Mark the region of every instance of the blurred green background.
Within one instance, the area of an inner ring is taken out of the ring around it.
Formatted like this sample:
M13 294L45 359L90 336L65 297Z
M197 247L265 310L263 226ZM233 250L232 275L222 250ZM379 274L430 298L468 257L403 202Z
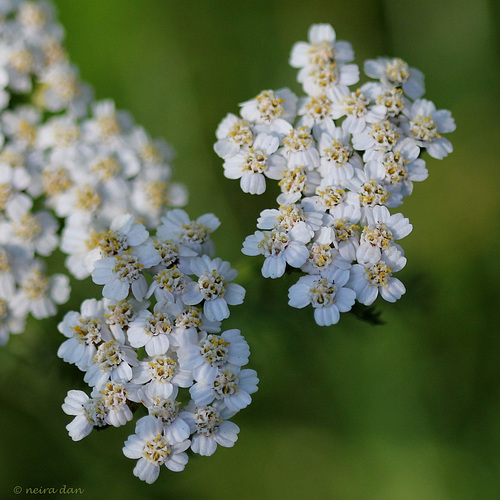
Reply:
M500 499L500 357L498 228L500 180L498 154L500 124L498 4L484 0L401 1L333 0L265 0L251 2L146 0L57 0L60 19L67 31L66 45L83 78L94 86L97 98L113 98L120 109L129 110L151 134L163 137L176 148L175 177L190 189L189 213L194 217L214 211L223 222L215 237L219 256L240 270L239 282L248 289L244 306L234 307L225 328L240 328L252 347L251 367L257 369L261 382L253 404L234 419L242 430L234 449L219 448L213 457L193 457L183 473L164 471L151 487L131 475L135 462L124 457L120 448L135 425L95 433L75 444L63 428L71 420L60 408L68 389L85 388L81 372L58 359L55 353L62 338L55 328L65 310L77 309L82 299L100 290L92 284L75 283L72 300L56 319L29 323L25 334L13 337L0 352L0 498L11 498L14 486L84 488L84 498L241 499ZM442 162L426 157L430 176L400 208L415 227L403 244L409 263L399 275L409 291L397 304L378 303L386 325L373 327L345 314L338 325L324 329L314 325L311 308L301 312L287 307L287 288L297 279L265 280L259 274L261 259L244 257L240 252L242 239L253 231L260 210L274 205L275 189L258 198L242 194L236 181L224 179L220 160L212 150L216 126L227 112L238 112L237 104L256 95L261 90L288 86L300 94L295 71L286 64L293 42L306 39L309 25L320 21L334 24L338 38L352 42L358 62L384 55L401 57L426 74L426 97L454 114L458 130L449 137L456 151Z

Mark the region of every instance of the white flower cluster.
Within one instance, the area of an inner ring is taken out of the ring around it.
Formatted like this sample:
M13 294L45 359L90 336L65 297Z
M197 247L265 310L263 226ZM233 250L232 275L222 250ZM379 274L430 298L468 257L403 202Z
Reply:
M88 277L92 271L94 261L101 256L107 256L115 251L109 227L115 216L126 213L133 213L143 221L149 229L156 227L165 208L183 206L187 200L187 193L183 185L170 182L172 172L169 162L173 155L169 146L161 140L152 140L143 128L134 124L130 114L123 112L117 112L112 101L107 100L93 103L91 116L79 122L66 115L50 119L40 131L40 141L45 149L47 161L44 186L47 202L59 217L67 218L62 235L61 250L68 254L66 264L71 273L78 279ZM60 134L70 131L71 139L66 136L61 140Z
M84 300L80 312L68 312L59 326L60 332L68 338L59 348L58 355L85 372L84 379L92 389L90 396L79 390L69 390L63 406L63 411L76 417L66 428L74 441L81 440L95 428L124 425L133 418L132 409L142 404L148 413L137 421L135 433L128 438L123 449L125 456L138 460L133 474L150 484L158 478L161 464L173 471L182 471L188 461L187 448L200 455L212 455L218 446L233 447L240 428L228 419L251 403L251 394L257 390L258 379L255 370L244 369L250 355L249 346L238 329L221 331L221 321L229 317L229 306L243 303L245 289L232 282L238 274L227 262L212 257L214 250L210 235L219 225L219 219L208 213L192 221L184 210L174 209L165 214L154 238L132 215L119 215L112 221L110 230L98 247L100 251L93 265L92 280L103 286L103 300Z
M290 58L291 66L300 70L297 78L307 96L299 98L287 88L263 91L255 98L241 104L240 116L229 113L217 127L215 151L224 161L224 173L227 178L239 179L243 192L262 195L266 188L266 178L279 181L281 192L277 198L279 208L264 210L258 220L258 231L245 239L242 252L247 255L264 255L263 277L280 278L288 268L296 268L305 273L289 291L289 305L300 308L310 305L314 308L314 318L319 325L331 325L339 322L339 312L348 312L357 301L368 306L380 295L389 302L397 301L405 291L404 285L393 275L407 263L403 250L397 241L411 233L412 225L400 212L392 216L388 208L398 207L412 191L414 182L426 180L428 173L421 155L424 149L432 158L441 159L452 151L452 144L442 135L456 129L450 111L437 109L432 102L422 98L424 91L424 75L400 59L383 58L365 61L364 72L374 80L353 89L349 87L359 82L359 71L351 44L345 41L337 41L334 29L329 24L316 24L309 29L309 42L298 42L293 47Z
M48 257L59 245L59 224L53 213L64 221L61 249L69 255L66 262L71 273L78 278L89 276L95 254L88 255L106 235L103 231L117 215L129 212L137 214L149 227L158 225L160 215L168 207L185 205L187 195L184 186L170 182L172 152L164 142L151 139L142 127L136 125L127 113L116 111L113 101L93 102L91 87L80 81L77 68L70 63L62 44L64 31L56 21L53 5L45 1L1 0L0 5L0 344L6 344L10 334L23 332L27 313L39 319L54 315L58 304L66 302L70 292L68 276L60 274L48 276L39 257Z

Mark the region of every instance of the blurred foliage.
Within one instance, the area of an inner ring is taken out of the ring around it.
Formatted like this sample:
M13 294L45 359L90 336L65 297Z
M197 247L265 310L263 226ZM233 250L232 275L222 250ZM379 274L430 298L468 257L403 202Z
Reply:
M500 100L498 94L499 68L498 8L486 1L322 0L259 0L247 3L207 0L193 2L112 0L56 1L65 28L68 50L85 80L93 84L97 98L113 97L119 108L128 110L154 135L165 137L177 150L175 178L188 184L191 198L188 210L193 217L209 211L221 217L222 225L215 236L219 255L240 270L239 282L247 288L246 304L234 308L225 328L240 328L252 347L251 366L259 372L261 383L253 404L234 419L242 430L234 449L219 448L213 458L193 457L183 473L163 472L152 487L132 477L133 462L122 455L121 446L135 425L93 433L81 442L73 443L63 427L71 420L59 409L68 389L85 388L80 371L55 357L61 338L56 326L61 317L41 322L29 321L26 333L14 337L0 352L1 405L0 498L11 498L13 487L83 487L85 498L260 499L500 499L500 330L496 309L500 303L499 288L498 230L491 226L500 212L498 151ZM327 21L335 26L338 38L352 42L358 61L384 55L401 57L426 74L427 98L452 111L458 128L450 137L456 151L442 162L427 158L430 175L401 208L414 225L414 231L403 243L409 263L400 275L409 292L396 304L376 303L386 324L374 327L346 314L336 326L322 329L314 324L311 310L293 310L287 306L287 289L297 277L273 281L259 277L259 258L245 258L240 252L242 239L254 231L256 218L263 208L273 206L276 192L271 189L260 198L242 194L236 182L223 178L220 160L212 151L216 126L227 112L237 112L237 104L256 95L261 90L288 86L299 93L294 70L286 65L292 43L306 38L309 24ZM91 283L74 282L72 299L64 310L77 309L82 300L100 290Z

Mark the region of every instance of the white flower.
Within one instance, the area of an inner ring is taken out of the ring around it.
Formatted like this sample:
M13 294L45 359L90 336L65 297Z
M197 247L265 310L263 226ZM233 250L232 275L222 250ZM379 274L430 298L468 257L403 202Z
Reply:
M360 89L350 93L346 88L332 87L327 94L332 101L332 115L334 119L340 118L346 115L346 119L342 122L342 129L347 132L353 134L361 133L364 129L367 123L374 123L382 121L386 115L386 110L385 106L379 105L370 105L367 99L363 94Z
M291 239L301 242L307 242L313 237L315 232L321 227L323 214L317 210L313 204L307 203L299 204L280 206L279 209L267 209L262 211L258 219L257 227L260 229L273 229L277 231L285 232Z
M20 3L16 18L18 25L21 29L24 37L35 45L43 40L44 36L51 35L60 38L63 36L62 27L54 22L55 13L55 9L53 5L44 1L35 3L29 2Z
M148 390L144 391L138 391L142 404L147 408L150 415L160 420L163 424L163 432L168 441L173 443L181 442L189 438L190 434L190 429L186 422L181 418L179 409L180 403L172 398L165 398L155 395L150 395Z
M220 368L228 364L241 367L247 364L250 353L249 347L244 338L237 329L224 331L221 335L209 335L205 332L202 333L200 338L197 343L191 343L181 347L178 352L179 360L183 369L191 370L196 381L210 382L214 380Z
M437 110L433 102L425 99L419 99L412 104L411 109L405 108L405 114L408 120L403 123L403 127L408 137L414 139L419 146L425 147L430 156L437 159L441 159L445 157L453 151L452 144L440 134L444 133L453 132L456 128L454 120L449 110Z
M302 271L309 274L317 274L326 269L331 267L342 269L350 269L351 265L351 262L342 257L338 249L334 248L332 243L326 244L316 241L308 245L309 253L309 257L305 264L301 268Z
M294 128L286 122L282 122L284 126L280 127L280 132L285 135L282 140L283 146L278 152L285 157L287 161L287 165L288 169L293 169L297 167L304 166L306 169L311 170L319 166L319 156L318 151L315 146L315 142L310 132L310 128L306 127Z
M247 193L254 194L262 194L266 188L265 176L272 179L280 179L282 175L282 171L286 168L286 159L275 153L279 146L279 140L277 137L265 134L259 134L256 138L253 146L227 159L223 164L225 176L230 179L240 179L240 185L242 190Z
M95 236L95 240L97 240L97 246L84 257L85 266L92 272L96 260L125 254L130 248L145 268L149 268L159 263L160 258L155 249L152 241L148 240L149 234L144 225L140 223L135 222L135 217L130 214L123 214L114 218L108 232L102 233Z
M8 45L4 43L0 48L0 65L8 75L9 88L18 93L30 93L32 89L32 83L31 78L33 73L39 69L41 64L41 59L40 54L35 47L31 47L24 39L20 38L13 43Z
M140 362L138 366L133 370L134 374L131 382L135 384L139 384L143 385L147 395L151 397L156 396L166 399L176 397L178 387L191 387L193 380L191 371L180 365L176 355L172 353L167 354L157 355Z
M27 195L20 192L28 187L31 179L26 170L22 168L14 168L10 165L4 164L0 161L0 210L9 213L15 214L23 211L25 207L31 207L31 201Z
M186 290L182 297L183 302L187 305L195 305L203 301L203 310L205 315L209 320L216 321L221 321L229 317L229 312L228 305L238 305L242 303L245 295L245 291L243 287L234 283L228 283L237 277L237 271L231 268L229 262L223 261L219 258L211 259L206 254L191 261L191 270L199 279L195 282L188 283Z
M3 127L3 131L8 138L23 148L33 147L36 141L38 129L41 119L41 114L39 110L29 105L17 106L14 111L7 110L2 113L1 119Z
M106 227L101 223L87 215L75 214L67 219L62 234L60 249L68 255L65 262L66 266L73 275L78 279L82 279L88 277L91 273L93 269L94 260L92 260L92 266L87 265L87 260L91 251L95 249L100 239L105 233Z
M297 76L297 80L302 83L304 91L310 96L317 98L321 97L324 93L334 88L339 88L347 90L348 86L359 82L359 67L355 64L336 65L335 63L321 63L317 65L306 66L300 70ZM326 95L331 98L329 94Z
M254 138L254 133L248 121L242 119L229 112L219 125L216 131L216 136L218 140L214 146L214 150L221 158L226 159L238 153L240 149L250 147Z
M218 228L220 224L219 218L212 214L205 214L199 217L195 220L191 220L186 212L180 209L169 210L161 220L162 224L158 228L157 233L158 237L163 240L173 240L194 250L199 254L205 253L210 255L214 250L213 244L210 239L210 234Z
M109 99L97 102L92 105L93 118L89 119L82 124L82 131L84 138L89 142L108 142L117 147L123 145L124 141L122 134L130 131L133 124L133 120L129 114L125 112L117 112L113 101Z
M28 265L30 261L27 253L22 251L22 249L16 245L0 245L0 298L10 300L15 292L16 286L16 282L21 276L20 271Z
M340 317L340 312L346 312L350 310L354 304L356 296L355 292L345 286L349 278L349 270L330 268L326 270L321 271L319 275L309 275L301 277L298 282L289 289L289 305L298 308L303 308L310 304L314 309L314 317L317 324L321 326L329 326L338 322Z
M357 83L359 79L359 70L356 64L344 64L354 59L354 53L350 43L343 41L336 41L335 31L331 25L325 24L317 24L311 26L309 30L309 43L303 42L297 42L292 49L289 62L292 67L302 68L297 77L298 81L303 83L305 92L314 97L318 97L325 93L327 89L337 85L347 86Z
M355 193L344 188L340 185L337 185L323 181L315 190L316 195L304 198L303 205L312 204L317 211L326 212L330 212L339 206L353 205L359 207L359 200Z
M69 159L67 164L59 161L59 160L55 160L45 166L40 177L41 183L41 192L46 198L46 206L54 209L58 205L60 196L73 186L74 183L70 176L70 172L66 165L71 161Z
M293 121L296 115L296 111L297 99L296 95L287 88L283 88L275 91L269 90L263 91L255 98L240 104L241 108L241 115L244 119L257 124L271 125L276 119L283 119L289 122Z
M214 399L219 401L231 411L236 412L244 408L250 404L252 400L250 395L257 391L257 385L259 381L257 374L254 370L248 369L240 370L236 367L223 367L217 371L216 377L211 381L204 380L196 383L190 388L190 393L196 405L199 406L210 404Z
M168 315L158 311L153 314L149 310L144 310L139 312L134 320L128 324L127 336L131 346L135 348L139 348L144 346L146 351L149 356L161 355L167 352L170 344L170 335L173 327L172 320Z
M243 244L242 254L253 256L261 254L265 256L265 260L262 267L262 273L264 277L277 278L281 277L285 272L287 264L293 267L299 268L304 264L309 255L308 249L305 245L306 241L301 241L293 240L286 232L277 230L271 231L256 231L253 235L247 236Z
M57 198L53 200L54 204L54 210L59 217L66 217L74 215L76 213L89 216L95 213L99 213L103 203L102 192L102 187L97 185L95 186L88 183L77 185L71 184L68 189L61 192Z
M401 86L406 95L412 99L418 99L425 93L424 74L415 68L410 68L406 62L399 58L379 58L375 60L366 60L364 64L364 71L369 77L379 79L387 87L399 87Z
M203 331L210 333L216 333L221 331L221 321L209 321L200 308L193 306L187 306L182 303L182 300L177 302L172 302L168 304L168 309L175 317L175 334L179 341L182 334L188 331L194 330Z
M112 340L112 336L105 322L103 302L93 299L87 299L82 303L81 310L81 314L75 311L70 311L64 316L63 320L58 326L58 330L68 338L58 349L57 355L66 362L74 364L81 370L86 371L91 365L94 357L97 351L97 346L104 342Z
M414 181L424 181L428 176L428 172L423 159L419 158L420 148L410 139L406 138L396 144L394 151L390 151L382 155L374 161L381 163L385 171L385 175L383 182L390 192L397 191L401 192L404 196L411 195ZM369 170L378 170L378 167L373 167L368 161L366 168Z
M367 163L364 170L357 169L353 177L346 182L346 186L358 195L359 202L362 210L362 218L366 215L367 211L377 205L393 206L399 203L391 197L391 193L388 189L385 183L386 172L384 166L378 162L373 161Z
M386 116L389 118L398 117L403 111L406 106L410 105L410 101L404 97L402 89L395 87L385 87L384 85L374 82L368 82L361 87L363 94L373 103L385 106L386 112Z
M12 298L11 305L13 311L16 316L23 316L29 312L37 319L41 319L53 316L56 312L55 304L62 304L68 300L70 292L69 279L66 275L58 274L49 277L44 274L39 264L35 263L32 267L23 272L20 291Z
M188 197L187 189L180 183L172 182L160 173L166 170L161 167L156 178L143 175L146 171L142 169L141 174L134 178L131 184L131 197L132 209L140 218L144 220L149 227L158 225L161 216L168 207L176 207L183 206L187 203ZM150 171L157 166L149 166L146 172Z
M181 413L180 417L189 425L191 433L193 433L191 448L194 452L204 456L208 456L213 455L218 445L225 447L233 447L240 429L236 424L227 420L223 419L223 415L228 412L223 410L219 411L215 405L196 406L192 411L185 411Z
M7 244L15 244L25 248L32 255L37 254L48 257L57 246L59 241L57 234L58 226L57 220L48 212L43 211L32 213L30 209L32 204L31 198L23 197L23 199L18 198L16 203L8 205L9 213L9 219L0 222L0 243Z
M366 161L378 158L387 152L393 150L400 136L400 132L392 123L387 120L384 121L367 125L365 129L359 134L353 135L353 145L355 149L365 151L363 158Z
M161 270L154 275L153 280L146 295L149 297L154 293L156 300L160 303L166 303L181 299L186 289L188 283L191 282L191 278L182 272L182 271L175 266Z
M83 144L80 140L81 135L80 128L75 116L70 114L63 114L65 115L54 116L38 127L38 132L36 145L37 149L50 150L51 155L55 155L66 159L71 158L78 154L83 146Z
M154 165L161 165L165 168L167 167L166 163L170 162L175 157L175 153L171 147L162 139L152 139L146 131L141 126L136 126L133 130L129 137L130 144L138 156L140 160L149 166Z
M357 264L353 265L348 285L351 288L356 292L356 297L358 301L367 306L372 304L380 293L383 299L389 302L394 302L400 298L406 291L404 286L399 279L393 277L392 274L402 269L406 263L406 259L396 247L396 245L381 253L381 260L374 264L369 264L365 265Z
M360 245L356 253L356 257L359 264L376 264L381 258L381 253L394 245L394 241L401 239L408 235L412 231L412 226L407 218L400 214L391 215L388 209L382 206L376 206L366 214L367 220L360 237Z
M67 395L62 406L63 411L67 414L76 416L72 422L66 426L70 436L74 441L78 441L90 434L94 427L101 427L106 425L106 412L101 397L90 397L82 391L78 390L70 390Z
M292 49L289 62L292 67L297 68L301 68L310 65L316 65L322 62L329 62L333 60L339 63L351 62L354 58L354 54L350 42L344 42L336 41L336 34L334 28L328 24L314 24L309 28L308 37L309 43L305 42L299 42L295 43Z
M103 387L96 386L91 395L95 397L100 394L100 399L103 406L106 411L106 423L116 427L124 425L134 417L127 403L130 395L125 383L114 381L108 381Z
M292 170L287 169L282 172L282 177L278 184L282 192L277 198L277 202L281 205L287 205L295 203L300 200L303 195L312 194L315 188L320 182L319 172L306 170L302 165Z
M340 204L328 214L325 214L324 221L324 225L314 239L319 243L328 245L333 244L339 251L341 257L350 262L356 259L356 252L359 245L359 228L360 211L359 206L353 205Z
M17 142L7 142L7 144L3 144L4 138L0 132L0 146L4 146L0 150L0 160L1 170L9 167L14 169L13 175L8 177L18 189L27 191L33 197L40 196L39 175L43 160L40 154L34 151L26 150Z
M95 262L92 277L95 284L104 285L103 292L104 297L114 300L119 301L127 298L131 289L136 300L141 301L146 295L148 290L148 286L145 278L142 272L144 265L140 262L138 257L130 252L127 252L122 255L106 258Z
M107 342L100 344L93 359L93 363L85 374L84 381L93 387L102 388L109 380L114 381L127 382L131 380L133 376L131 367L138 365L137 354L132 348L120 344L117 340L112 340Z
M149 484L153 483L159 477L160 466L164 465L169 469L176 472L183 470L188 461L188 456L184 452L190 445L190 441L186 440L176 443L169 442L163 433L163 425L161 420L151 416L147 416L142 418L137 422L135 430L136 434L129 436L123 448L124 455L129 458L138 460L133 472L135 476Z
M96 178L99 182L103 184L104 191L112 195L121 188L124 183L124 179L130 179L140 171L141 165L135 154L132 150L125 147L115 150L106 144L100 144L92 149L92 156L88 161L88 170L79 171L74 173L76 182L84 182L90 176Z
M149 307L150 303L144 300L140 302L137 301L132 298L125 300L117 301L104 298L103 301L106 311L105 318L106 323L116 339L121 343L125 343L126 339L125 334L129 324L136 318L138 313Z
M321 134L318 147L319 153L321 157L319 171L323 179L322 184L340 184L353 176L355 168L362 168L362 162L360 157L353 149L350 143L350 134L342 129L334 126L332 122L326 122L324 128L325 132Z
M40 82L45 85L40 87L40 92L37 99L41 107L53 112L57 112L67 110L80 117L85 115L88 105L92 98L92 91L90 87L80 81L77 68L64 62L48 66L40 76Z
M18 316L14 315L11 309L7 300L0 298L0 347L6 344L8 340L11 333L14 334L22 333L25 328L25 316Z
M297 127L305 126L313 130L313 135L317 138L317 130L323 126L323 123L331 121L333 118L331 114L332 108L332 102L325 94L317 97L302 97L299 101L298 115L301 117L297 123Z

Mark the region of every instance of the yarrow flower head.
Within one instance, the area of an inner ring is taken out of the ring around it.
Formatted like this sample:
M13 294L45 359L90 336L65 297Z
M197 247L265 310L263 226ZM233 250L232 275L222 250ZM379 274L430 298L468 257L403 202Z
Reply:
M341 312L348 312L357 302L366 306L371 305L379 294L390 303L398 300L406 290L394 274L406 264L403 248L397 242L411 232L412 226L401 213L390 214L389 208L398 207L413 190L413 183L424 180L429 175L422 155L425 149L432 158L440 159L452 152L452 144L443 136L456 128L450 111L437 109L431 101L422 98L425 90L423 73L399 58L368 59L364 64L365 75L373 79L362 84L350 42L339 41L333 27L327 24L316 24L310 27L307 42L298 42L293 45L289 61L291 66L298 69L297 79L306 94L298 99L282 89L274 93L268 90L242 105L241 117L229 113L217 129L216 153L222 158L225 176L231 179L241 179L242 191L260 195L266 188L266 178L278 180L281 191L277 199L280 208L263 210L257 222L258 231L244 239L242 253L251 256L264 255L263 277L278 278L295 269L305 274L289 289L289 304L293 307L313 307L316 324L327 325L337 324ZM252 160L256 145L263 144L264 133L273 149L262 150L259 162Z
M181 471L188 461L187 448L200 455L212 455L217 446L234 446L239 428L228 420L251 402L251 394L257 391L258 378L255 371L243 368L249 361L250 349L239 330L227 330L219 335L221 321L229 317L229 307L243 303L245 289L232 281L238 276L227 261L207 255L214 250L209 236L220 222L210 213L192 221L184 211L174 210L165 214L155 237L129 214L117 216L111 223L111 229L103 231L92 257L94 282L103 285L101 300L90 299L83 302L81 312L69 311L59 326L60 332L68 338L59 348L58 355L84 372L84 381L92 388L91 397L81 391L70 390L62 410L76 418L66 427L73 440L80 440L97 427L124 425L133 418L133 412L141 403L149 413L136 423L136 433L128 438L123 449L125 456L138 460L133 474L150 484L158 478L161 464L174 471Z

